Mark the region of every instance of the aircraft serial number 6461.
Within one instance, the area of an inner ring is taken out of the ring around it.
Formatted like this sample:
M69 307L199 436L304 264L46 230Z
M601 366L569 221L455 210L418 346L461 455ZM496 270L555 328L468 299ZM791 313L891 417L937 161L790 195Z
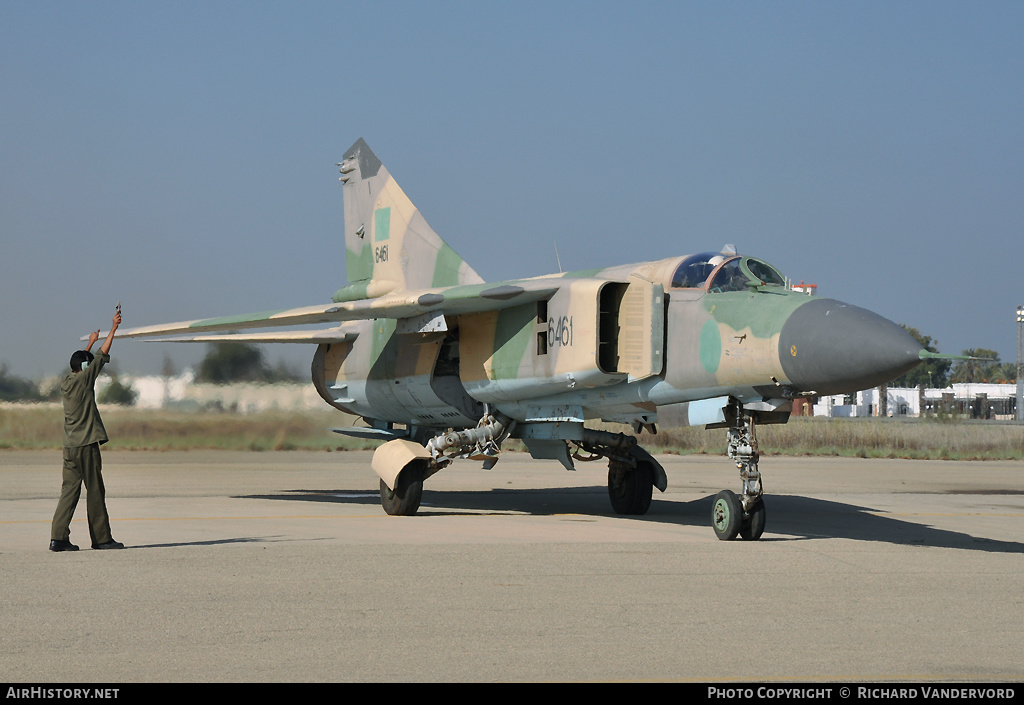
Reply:
M557 460L569 470L580 460L608 459L608 493L615 512L640 515L648 511L654 487L667 489L665 469L629 435L589 428L597 420L630 424L635 432L654 431L660 408L670 405L690 424L727 429L727 453L740 470L741 493L723 490L713 503L712 524L720 539L759 539L766 524L754 426L788 421L793 399L863 390L897 377L920 363L921 346L897 325L869 311L833 300L814 298L791 290L774 266L730 249L587 271L487 283L434 232L366 143L359 139L339 163L344 196L347 285L336 292L331 303L281 311L120 330L116 337L180 336L171 340L316 343L312 382L327 404L364 418L368 425L334 430L340 433L383 440L372 459L386 513L405 516L418 511L424 480L460 457L495 465L505 438L520 438L533 458ZM209 333L311 324L330 323L335 326L312 332Z

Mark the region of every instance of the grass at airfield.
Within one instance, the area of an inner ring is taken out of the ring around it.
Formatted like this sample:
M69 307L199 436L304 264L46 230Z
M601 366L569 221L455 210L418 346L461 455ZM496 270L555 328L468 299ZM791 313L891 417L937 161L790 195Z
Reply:
M926 418L922 419L830 418L792 418L787 424L759 426L756 430L760 451L767 455L809 455L878 458L945 459L958 460L1013 459L1024 460L1024 425L1001 422ZM666 452L699 453L717 454L725 451L725 430L706 431L702 428L684 427L659 430L656 443L641 439L645 446L662 448Z
M959 419L832 419L820 418L792 418L788 424L757 427L757 435L762 454L970 460L975 459L1024 459L1024 425ZM321 411L268 411L244 414L221 412L146 410L118 407L100 408L110 440L105 449L157 450L215 449L265 451L282 450L313 450L338 451L375 448L377 443L339 435L327 429L351 425L351 419L329 409ZM63 415L59 404L22 405L0 404L0 449L57 449L61 448ZM726 442L725 430L705 430L701 427L661 428L656 436L645 432L639 438L640 444L653 453L700 454L723 455ZM505 450L522 450L519 441L507 441Z
M239 413L151 410L100 406L101 414L110 440L103 449L163 450L213 449L265 451L280 450L350 450L375 448L377 444L332 433L329 428L351 426L350 418L333 411L268 411L244 414ZM2 405L0 409L0 449L59 449L62 444L63 411L59 405Z

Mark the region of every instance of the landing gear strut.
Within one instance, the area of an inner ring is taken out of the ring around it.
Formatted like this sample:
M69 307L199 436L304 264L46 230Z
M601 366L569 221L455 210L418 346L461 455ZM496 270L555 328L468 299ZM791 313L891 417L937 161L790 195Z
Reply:
M758 540L764 532L766 517L761 480L758 465L759 455L753 417L747 414L738 403L735 407L734 419L728 430L727 456L737 464L742 482L742 494L738 496L730 490L724 490L717 495L712 510L712 524L719 540L733 540L738 535L745 540Z

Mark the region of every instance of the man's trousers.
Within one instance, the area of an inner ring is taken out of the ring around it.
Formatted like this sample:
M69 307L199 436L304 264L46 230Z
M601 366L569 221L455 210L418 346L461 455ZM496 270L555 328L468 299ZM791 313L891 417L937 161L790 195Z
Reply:
M101 472L101 458L98 442L85 446L63 448L63 481L61 493L51 527L51 540L69 541L70 537L70 524L79 499L83 482L87 493L87 512L92 546L112 541L107 510L105 504L105 490Z

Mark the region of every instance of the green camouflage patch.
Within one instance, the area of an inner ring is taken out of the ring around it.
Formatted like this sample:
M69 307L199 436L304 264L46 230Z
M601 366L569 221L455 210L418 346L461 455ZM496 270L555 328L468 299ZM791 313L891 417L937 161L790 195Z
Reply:
M374 216L375 220L374 225L374 240L378 242L389 239L390 235L390 221L391 207L376 209Z
M699 351L700 360L705 370L712 374L717 372L721 358L722 348L721 336L718 325L713 319L706 322L702 329L700 336Z

